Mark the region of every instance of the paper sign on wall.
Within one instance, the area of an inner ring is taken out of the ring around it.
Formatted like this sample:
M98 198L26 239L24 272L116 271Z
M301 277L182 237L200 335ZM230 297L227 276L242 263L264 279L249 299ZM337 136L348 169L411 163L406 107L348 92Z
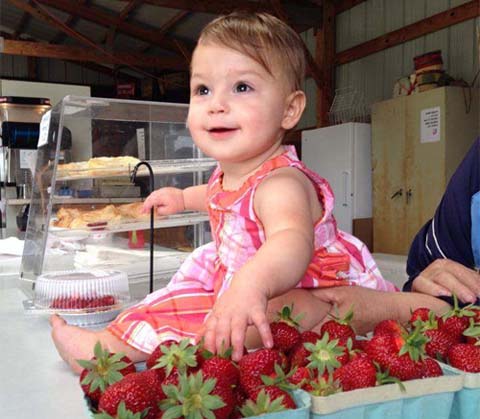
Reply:
M37 149L44 145L48 143L48 135L50 123L51 114L50 110L43 115L40 123L39 132L39 137L37 145Z
M422 110L421 113L420 124L421 122L421 139L421 143L435 142L440 141L440 107L435 107Z

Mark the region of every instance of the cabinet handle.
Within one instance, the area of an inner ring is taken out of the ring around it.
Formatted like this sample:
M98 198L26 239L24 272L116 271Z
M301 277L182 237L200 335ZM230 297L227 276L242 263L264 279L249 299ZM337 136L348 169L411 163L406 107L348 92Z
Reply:
M398 196L402 196L403 194L403 190L402 188L398 190L391 196L390 200L391 199L393 199L397 197Z
M412 193L413 194L411 189L409 189L406 193L406 200L407 204L409 204L412 197Z
M347 171L342 171L343 181L343 202L342 206L345 207L349 206L348 205L348 198L347 194L348 182L349 172Z

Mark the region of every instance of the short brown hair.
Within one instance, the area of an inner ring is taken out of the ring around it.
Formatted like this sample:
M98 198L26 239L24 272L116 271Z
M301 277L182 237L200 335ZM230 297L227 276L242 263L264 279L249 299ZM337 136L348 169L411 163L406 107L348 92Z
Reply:
M277 64L285 74L293 90L300 90L305 76L305 48L302 40L296 32L280 19L266 13L233 12L227 15L218 17L208 24L201 32L198 43L207 42L217 43L245 54L263 66L272 75L273 69Z

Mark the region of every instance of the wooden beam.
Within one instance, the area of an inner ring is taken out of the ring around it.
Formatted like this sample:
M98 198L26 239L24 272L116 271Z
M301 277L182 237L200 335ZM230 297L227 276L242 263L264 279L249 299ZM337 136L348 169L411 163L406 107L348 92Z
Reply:
M133 67L152 68L163 70L171 70L186 71L188 68L183 59L176 57L170 57L164 56L160 57L144 55L135 53L115 53L111 55L105 55L90 48L86 48L73 46L55 45L45 43L2 39L4 47L0 47L0 53L11 55L18 55L35 57L54 58L63 60L84 61L98 63L118 64L120 62Z
M118 78L124 80L130 81L134 81L139 80L132 75L124 73L120 68L118 71L106 66L105 66L91 62L85 62L65 60L68 62L74 63L74 64L88 69L94 71L105 74L113 78L117 77ZM0 40L5 39L14 40L13 35L0 30ZM37 42L34 38L26 38L25 41L33 42ZM32 77L31 80L35 80Z
M130 18L135 9L139 7L143 2L145 0L130 0L128 4L123 8L117 18L121 21L125 21ZM104 42L112 48L113 48L114 41L116 36L117 27L116 25L110 27L105 36Z
M147 42L156 44L165 49L177 52L177 45L173 40L163 36L159 36L156 30L147 29L127 22L122 21L116 16L106 12L102 9L94 6L85 6L69 0L36 0L40 3L57 9L103 26L116 26L118 31Z
M322 71L321 77L324 84L317 89L316 115L317 125L320 127L329 125L329 111L334 98L335 82L335 68L334 64L335 54L335 6L333 0L324 0L323 7L323 13L322 26L316 35L316 60L317 64Z
M194 12L208 13L216 15L226 14L236 10L241 10L253 12L264 11L273 14L275 13L274 8L268 4L268 1L234 0L204 0L200 1L196 0L145 0L146 3L158 6ZM291 19L291 24L302 31L317 25L317 17L321 10L318 6L297 2L291 2L282 6L291 10L293 6L297 12L294 19Z
M335 12L334 10L335 15L342 13L356 6L357 5L362 3L366 1L367 0L341 0L335 2Z
M474 0L456 7L434 15L366 42L358 45L336 54L335 61L335 65L341 65L364 57L386 49L437 31L445 28L480 16L480 11L479 0Z
M54 44L58 44L63 43L63 42L67 36L64 32L60 31L57 34L50 42ZM78 17L75 15L69 15L66 21L64 22L66 26L73 27L78 20ZM79 3L83 5L84 4L88 5L88 0L79 0Z
M65 33L71 37L75 39L81 43L91 47L95 45L95 42L87 37L77 32L73 29L66 25L62 22L56 17L41 9L42 8L33 7L37 0L24 1L26 0L7 0L15 6L20 9L32 16L36 18L45 22L51 26Z

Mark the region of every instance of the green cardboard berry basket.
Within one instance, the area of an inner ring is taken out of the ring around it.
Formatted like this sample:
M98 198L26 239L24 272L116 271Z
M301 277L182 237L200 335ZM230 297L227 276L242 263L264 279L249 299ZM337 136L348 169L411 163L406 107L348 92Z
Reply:
M339 393L325 397L312 396L311 419L405 419L449 419L455 393L462 388L464 376L446 365L442 365L444 375L440 377L420 379L403 382L406 391L402 391L398 384L391 384Z
M458 373L464 375L463 387L455 393L451 410L450 419L469 419L480 418L480 373L467 373L449 366L453 370Z

